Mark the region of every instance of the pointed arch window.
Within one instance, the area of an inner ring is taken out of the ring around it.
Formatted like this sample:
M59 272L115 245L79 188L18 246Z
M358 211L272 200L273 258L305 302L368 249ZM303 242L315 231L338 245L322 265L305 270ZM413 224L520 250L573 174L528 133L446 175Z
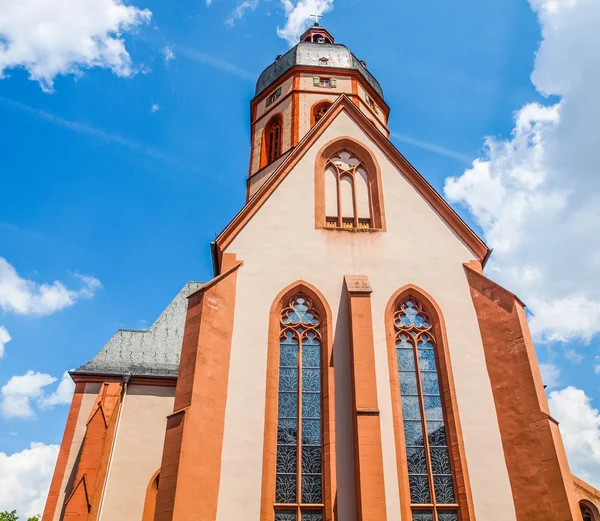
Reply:
M344 137L333 140L324 146L316 157L315 172L315 224L317 229L361 231L386 231L380 167L375 156L371 150L360 142L350 137Z
M326 211L326 225L330 228L368 229L373 227L371 197L368 175L365 166L362 161L347 150L342 150L326 161L325 186L327 206Z
M290 299L288 305L283 308L280 319L280 338L277 435L277 456L275 484L275 521L320 521L324 520L323 467L323 437L321 377L322 353L321 320L309 297L300 293Z
M581 513L582 515L583 521L595 521L596 518L592 512L591 508L581 501L579 504Z
M314 126L325 114L329 109L331 107L332 103L328 101L324 101L317 104L313 107L312 112L312 122L311 126Z
M456 483L450 453L443 401L440 386L439 362L433 321L425 306L417 299L410 296L401 300L395 311L393 319L404 436L413 521L459 521L459 508L455 487Z
M280 113L271 118L265 127L263 141L263 167L271 163L279 158L282 153L283 131L283 119Z

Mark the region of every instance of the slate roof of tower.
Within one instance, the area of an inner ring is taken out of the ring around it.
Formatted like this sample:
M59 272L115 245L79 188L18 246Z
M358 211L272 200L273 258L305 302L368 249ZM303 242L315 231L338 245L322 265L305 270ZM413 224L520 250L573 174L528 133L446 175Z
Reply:
M383 98L383 91L379 83L346 46L339 44L300 42L263 71L259 77L256 86L256 95L267 89L289 70L296 65L303 66L321 66L320 59L328 58L327 67L355 70L359 72L377 93Z
M197 282L188 282L156 320L148 330L119 330L93 359L71 373L75 374L122 375L128 373L135 376L166 377L177 377L187 308L187 297L202 287L203 283Z

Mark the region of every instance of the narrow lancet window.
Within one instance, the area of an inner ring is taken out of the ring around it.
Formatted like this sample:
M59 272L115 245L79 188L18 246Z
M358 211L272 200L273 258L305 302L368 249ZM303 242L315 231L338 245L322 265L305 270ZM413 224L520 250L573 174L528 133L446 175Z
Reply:
M458 508L455 491L455 485L450 457L443 405L439 382L437 347L432 321L426 309L417 299L411 297L403 300L398 307L394 315L394 324L396 343L396 349L402 408L403 423L408 469L408 473L413 521L458 521Z
M283 124L281 115L277 115L272 118L265 127L264 136L264 165L269 164L279 158L282 152L282 134Z
M321 348L322 344L319 315L309 298L302 293L292 298L282 312L280 322L281 333L280 338L277 451L275 505L275 521L322 521L324 509L322 468L323 457L321 407L322 402L321 387Z

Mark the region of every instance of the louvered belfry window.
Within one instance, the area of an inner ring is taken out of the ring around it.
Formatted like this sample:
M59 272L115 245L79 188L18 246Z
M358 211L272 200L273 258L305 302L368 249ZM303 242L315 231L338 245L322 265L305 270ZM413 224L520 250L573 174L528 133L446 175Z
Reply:
M413 521L458 521L458 508L442 398L439 382L437 344L431 317L424 306L415 298L410 297L401 301L394 314L394 324L404 432Z
M279 369L277 450L275 504L275 521L322 521L324 504L322 471L323 465L321 373L322 355L321 323L320 318L309 297L299 294L292 298L283 309L280 319L280 346Z

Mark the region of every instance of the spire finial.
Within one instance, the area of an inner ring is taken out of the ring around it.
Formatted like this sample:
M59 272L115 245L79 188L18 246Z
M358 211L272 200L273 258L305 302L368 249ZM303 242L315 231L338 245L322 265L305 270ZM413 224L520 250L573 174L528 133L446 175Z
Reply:
M316 18L315 19L314 26L319 26L319 18L322 18L323 16L324 15L313 14L309 16Z

